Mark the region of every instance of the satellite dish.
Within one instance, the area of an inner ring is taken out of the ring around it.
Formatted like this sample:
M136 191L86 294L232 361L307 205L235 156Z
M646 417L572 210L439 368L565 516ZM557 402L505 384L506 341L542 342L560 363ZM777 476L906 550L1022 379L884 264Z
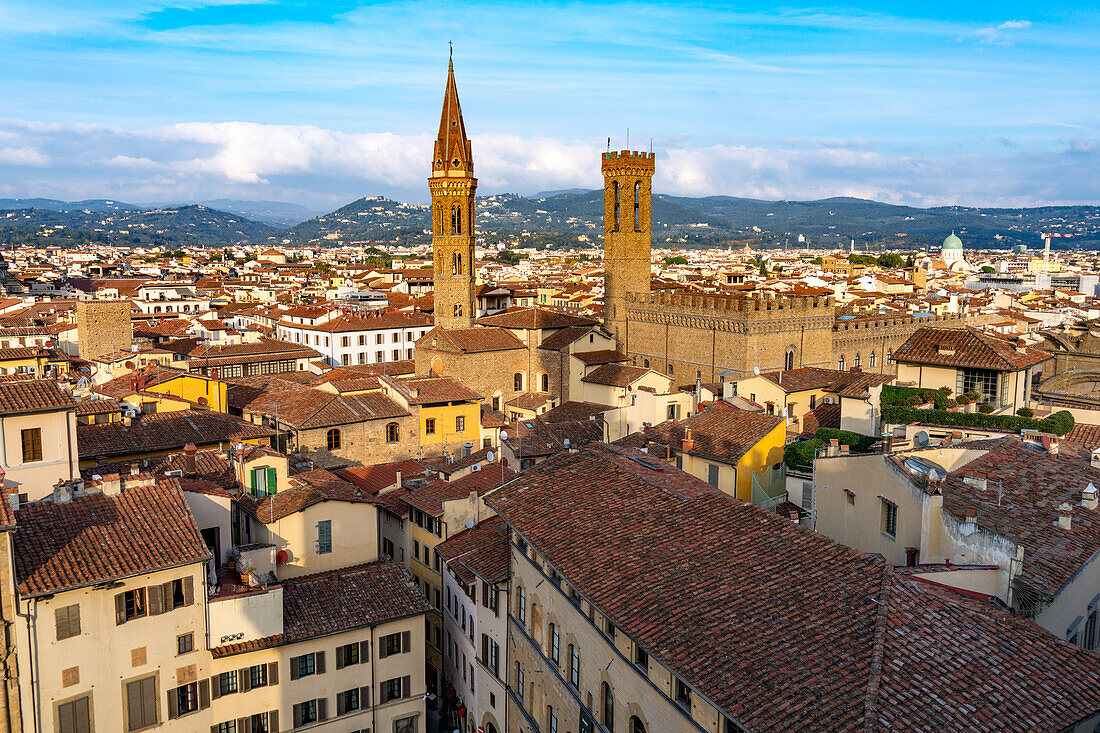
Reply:
M924 431L919 431L914 435L914 440L916 444L922 447L926 447L929 443L929 438L928 434Z
M760 372L760 370L758 366L754 366L753 371L754 375L759 376Z
M502 430L500 433L500 439L503 440L507 440L509 436L508 435L507 431Z
M486 459L489 463L494 462L495 458L494 454L492 451L488 451L486 455Z
M468 517L465 522L466 529L470 529L474 527L475 523L473 518L472 517Z

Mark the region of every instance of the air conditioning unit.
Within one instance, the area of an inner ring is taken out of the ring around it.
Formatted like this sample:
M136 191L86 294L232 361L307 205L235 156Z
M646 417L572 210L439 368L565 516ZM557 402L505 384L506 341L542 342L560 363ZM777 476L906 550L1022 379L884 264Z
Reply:
M183 472L182 469L173 469L165 472L165 475L169 477L174 477L179 478L183 476Z
M471 466L471 471L473 472L477 472L481 470L481 465L479 464L475 464Z
M829 405L834 404L834 399L833 397L825 396L823 400L824 404L825 404Z

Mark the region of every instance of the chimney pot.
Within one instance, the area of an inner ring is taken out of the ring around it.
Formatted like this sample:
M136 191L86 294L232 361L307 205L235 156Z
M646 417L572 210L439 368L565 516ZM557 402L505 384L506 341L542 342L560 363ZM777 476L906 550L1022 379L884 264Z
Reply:
M1063 503L1058 508L1058 519L1057 523L1060 529L1071 530L1072 524L1072 517L1073 509L1071 505L1067 503Z
M1098 506L1098 491L1094 484L1090 482L1087 487L1083 490L1081 504L1086 508L1092 510L1096 510Z
M686 453L693 451L694 447L694 440L693 440L690 428L686 428L682 442L682 451Z

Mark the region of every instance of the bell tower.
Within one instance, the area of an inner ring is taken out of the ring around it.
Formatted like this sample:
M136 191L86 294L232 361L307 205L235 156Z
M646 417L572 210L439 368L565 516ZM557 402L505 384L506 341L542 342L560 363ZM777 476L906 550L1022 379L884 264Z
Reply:
M628 293L649 294L651 286L651 183L654 172L654 153L624 150L604 153L602 157L602 171L604 178L604 324L615 337L619 348L626 353L628 345L628 335L626 305Z
M447 330L472 327L476 307L474 269L475 264L474 205L477 180L473 175L472 149L465 130L451 61L449 67L438 137L435 143L431 176L428 181L432 202L432 234L435 325Z

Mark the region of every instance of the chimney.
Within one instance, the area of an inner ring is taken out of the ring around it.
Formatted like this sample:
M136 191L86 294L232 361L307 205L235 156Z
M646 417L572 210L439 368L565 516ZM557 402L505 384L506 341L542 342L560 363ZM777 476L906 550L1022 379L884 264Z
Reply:
M197 474L197 447L192 443L187 443L184 448L184 473L189 476Z
M1073 509L1071 505L1065 502L1063 502L1058 508L1058 517L1057 524L1059 528L1066 530L1071 530Z
M395 484L394 484L396 488L402 488L402 472L400 469L396 469L395 474Z
M963 535L969 535L977 531L977 507L966 507L963 522L960 528Z
M1083 490L1082 495L1081 505L1086 508L1092 510L1096 510L1098 506L1098 491L1094 484L1090 482L1087 487Z
M690 428L686 428L682 442L682 452L687 453L693 451L695 442L693 440Z
M103 496L115 496L121 493L121 478L118 473L105 475L102 478L101 489Z

